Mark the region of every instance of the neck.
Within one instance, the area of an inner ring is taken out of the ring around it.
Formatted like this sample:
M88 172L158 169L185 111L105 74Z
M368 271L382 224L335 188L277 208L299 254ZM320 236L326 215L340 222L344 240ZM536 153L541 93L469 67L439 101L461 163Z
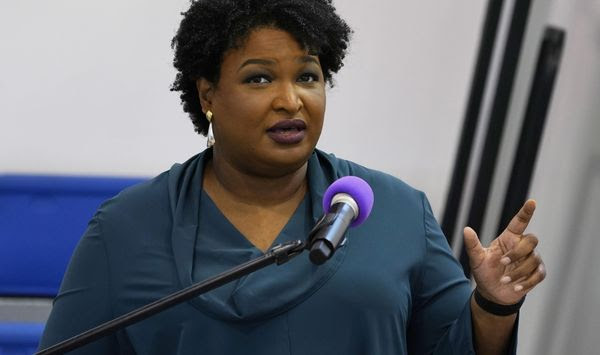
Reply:
M307 163L303 164L300 168L290 173L280 176L275 177L258 175L247 172L241 171L222 159L213 159L206 164L203 182L205 191L210 195L215 194L248 205L257 205L265 207L280 205L291 200L301 199L305 195L307 188L306 177L307 167Z

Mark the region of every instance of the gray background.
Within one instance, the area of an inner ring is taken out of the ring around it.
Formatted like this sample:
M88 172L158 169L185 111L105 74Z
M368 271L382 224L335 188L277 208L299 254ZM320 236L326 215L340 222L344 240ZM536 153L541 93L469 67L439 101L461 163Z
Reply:
M206 139L195 134L175 95L168 90L174 76L170 42L187 1L128 0L84 1L80 0L32 1L0 0L0 173L35 173L152 176L202 150ZM320 148L399 177L428 194L438 218L442 212L475 59L486 2L473 0L404 2L392 0L359 1L339 0L336 7L355 31L346 65L337 77L335 87L329 90L326 122ZM530 194L540 204L530 230L540 235L540 248L547 265L549 278L528 296L520 323L520 352L524 354L595 354L599 348L600 314L600 280L598 273L600 186L600 118L600 2L596 0L536 0L534 4L509 115L514 120L522 115L541 32L546 23L565 27L569 35ZM509 146L519 126L509 122L503 145ZM491 198L497 200L502 196L502 178L495 179ZM510 166L510 152L504 152L499 165ZM31 304L31 314L39 315L40 304ZM483 233L494 224L488 217Z

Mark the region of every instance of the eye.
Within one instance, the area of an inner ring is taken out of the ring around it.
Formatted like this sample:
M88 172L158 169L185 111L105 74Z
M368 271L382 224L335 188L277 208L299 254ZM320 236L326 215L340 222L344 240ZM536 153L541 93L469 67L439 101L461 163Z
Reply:
M258 74L260 75L255 75L251 76L246 79L245 78L245 83L254 84L264 84L269 83L271 82L271 78L269 76L262 74Z
M310 83L319 81L319 76L313 73L302 73L298 79L299 82L303 82Z

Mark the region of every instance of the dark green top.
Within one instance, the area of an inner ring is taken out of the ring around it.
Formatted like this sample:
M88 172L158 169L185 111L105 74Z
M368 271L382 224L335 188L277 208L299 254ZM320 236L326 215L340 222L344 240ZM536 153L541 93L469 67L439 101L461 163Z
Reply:
M470 306L470 285L452 254L423 193L415 190L393 177L315 150L309 161L308 170L309 192L274 243L304 238L323 212L321 205L323 193L330 183L342 176L355 175L364 179L373 187L375 202L371 215L364 224L347 232L347 244L322 266L311 265L307 252L280 266L274 265L149 318L81 349L80 354L312 354L473 354ZM261 251L255 248L222 214L201 187L204 162L211 158L212 150L207 150L151 180L128 189L102 205L90 223L71 260L46 327L40 348L46 347L260 255Z

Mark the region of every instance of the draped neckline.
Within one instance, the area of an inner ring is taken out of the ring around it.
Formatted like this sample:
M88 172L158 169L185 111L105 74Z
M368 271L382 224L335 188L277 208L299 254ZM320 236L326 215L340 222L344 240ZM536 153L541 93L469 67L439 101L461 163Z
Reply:
M179 281L184 288L264 254L249 241L229 222L202 188L203 168L212 155L212 150L208 149L185 163L171 169L169 188L173 221L171 239ZM340 248L329 261L318 267L309 261L306 251L282 265L272 265L193 299L189 302L203 312L216 318L231 321L254 321L271 317L289 310L312 295L332 277L343 262L347 248ZM321 203L325 188L338 177L328 174L333 170L321 164L315 151L309 159L307 172L308 192L290 219L274 241L273 245L296 239L305 240L306 236L323 212Z

